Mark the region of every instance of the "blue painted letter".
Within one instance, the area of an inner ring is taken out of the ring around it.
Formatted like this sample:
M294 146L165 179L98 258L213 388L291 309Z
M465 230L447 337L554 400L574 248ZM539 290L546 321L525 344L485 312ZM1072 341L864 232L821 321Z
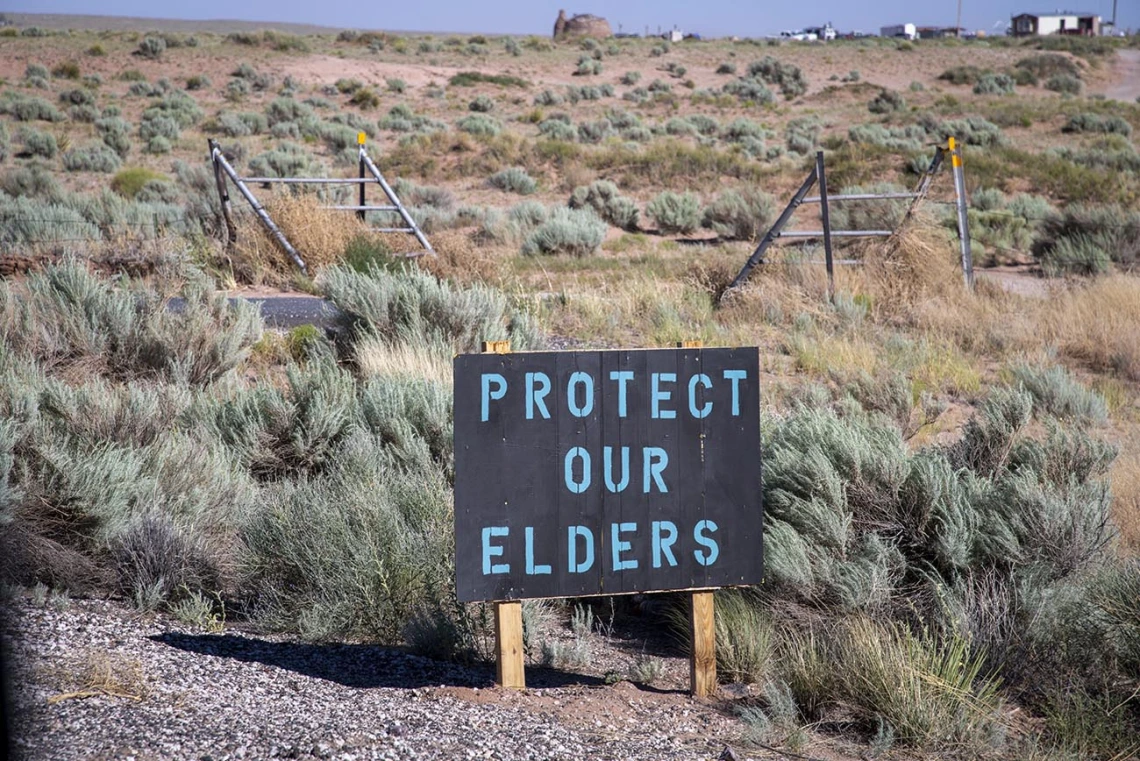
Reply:
M668 489L661 476L668 463L668 454L663 448L655 447L643 447L643 493L649 494L651 479L657 486L658 490L662 493L668 493Z
M696 404L696 386L698 382L707 389L711 389L712 385L708 376L702 373L694 375L690 379L688 387L689 407L690 411L694 418L706 418L710 413L713 405L711 401L706 401L698 411Z
M652 536L653 568L661 568L662 554L666 557L670 566L677 567L677 562L671 548L677 539L678 533L676 525L670 521L653 521L652 526ZM664 538L662 532L666 533Z
M732 384L732 416L739 416L740 412L739 399L739 381L743 380L747 378L747 371L743 370L725 370L723 374L724 378L729 379Z
M621 553L631 550L631 543L620 539L620 534L624 532L634 532L637 528L636 523L613 523L611 527L613 570L618 571L638 568L638 563L637 559L621 560Z
M694 540L708 550L694 550L694 555L697 561L703 566L711 566L719 556L719 547L715 540L703 533L707 529L709 533L717 531L718 527L714 521L708 520L701 520L694 527Z
M604 467L604 478L607 489L612 493L617 493L623 491L628 486L629 480L629 447L625 446L621 447L621 482L615 485L613 478L613 447L609 446L603 447Z
M504 548L499 545L492 545L490 541L492 537L506 537L509 533L509 527L483 527L482 532L482 557L483 575L500 574L509 573L510 568L509 564L492 564L491 560L492 556L503 556Z
M591 459L588 451L581 447L573 447L567 454L564 461L564 478L566 486L571 493L579 494L587 490L591 482ZM582 481L575 481L573 474L573 462L576 456L582 459Z
M611 371L609 378L618 382L618 414L619 418L625 418L627 414L627 382L633 379L634 375L633 371Z
M594 384L592 376L584 372L575 372L570 375L567 386L567 401L570 412L575 416L581 418L590 414L594 405ZM586 399L583 405L579 405L576 396L575 385L580 385L585 388Z
M660 409L660 402L671 400L671 392L667 391L663 391L659 388L661 383L676 383L676 373L653 373L651 376L651 417L655 419L672 419L676 417L676 412L673 410L664 410Z
M535 565L534 560L534 527L526 526L525 532L526 574L531 575L551 574L552 570L550 564Z
M568 526L568 572L573 573L582 573L591 569L594 563L594 536L591 530L584 526ZM585 560L578 562L577 549L579 536L585 540Z
M534 413L536 405L543 419L550 419L551 416L547 407L545 400L551 389L551 383L549 378L545 373L539 372L526 373L526 419L530 420L534 418Z
M501 399L505 396L507 389L507 383L505 378L501 375L497 373L484 373L481 377L481 422L487 422L489 418L489 401L492 399L496 400ZM492 383L496 384L496 388L492 391L491 387Z

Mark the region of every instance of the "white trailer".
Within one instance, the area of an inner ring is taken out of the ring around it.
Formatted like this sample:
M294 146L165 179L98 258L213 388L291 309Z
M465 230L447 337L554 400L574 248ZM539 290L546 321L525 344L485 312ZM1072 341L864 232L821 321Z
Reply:
M885 26L881 28L880 36L890 38L900 38L909 40L913 40L917 39L917 30L915 24L911 23L904 24Z

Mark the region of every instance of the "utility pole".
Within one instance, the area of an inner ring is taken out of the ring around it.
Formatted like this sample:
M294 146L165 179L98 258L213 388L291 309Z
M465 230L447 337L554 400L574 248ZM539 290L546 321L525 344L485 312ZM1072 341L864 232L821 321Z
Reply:
M955 29L956 33L956 37L961 38L961 22L962 0L958 0L956 25Z

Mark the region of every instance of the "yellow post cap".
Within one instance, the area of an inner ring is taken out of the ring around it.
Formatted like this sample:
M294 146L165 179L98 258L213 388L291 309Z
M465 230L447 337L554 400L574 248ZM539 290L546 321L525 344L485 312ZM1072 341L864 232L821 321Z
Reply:
M358 145L364 145L366 138L366 132L358 132L357 137L357 141Z

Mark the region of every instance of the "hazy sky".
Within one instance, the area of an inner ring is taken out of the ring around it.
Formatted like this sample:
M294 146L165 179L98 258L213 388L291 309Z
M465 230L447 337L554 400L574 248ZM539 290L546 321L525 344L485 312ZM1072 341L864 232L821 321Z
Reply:
M608 3L601 0L492 0L489 4L467 0L412 0L408 2L344 2L320 3L309 0L203 0L156 3L151 0L0 0L0 11L108 15L197 19L229 19L307 23L336 27L395 30L548 34L560 6L570 14L587 12L605 16L617 32L619 23L626 32L644 33L647 24L651 32L674 27L707 35L759 36L830 21L841 30L877 31L881 25L908 22L933 25L954 25L957 8L955 0L873 0L864 3L851 0L798 0L794 2L754 0L630 0ZM1037 2L1026 0L962 0L962 26L972 29L1004 30L1012 13L1049 10L1058 7L1060 0ZM1118 0L1118 23L1121 28L1140 28L1140 0ZM1112 18L1113 0L1073 0L1072 8Z

